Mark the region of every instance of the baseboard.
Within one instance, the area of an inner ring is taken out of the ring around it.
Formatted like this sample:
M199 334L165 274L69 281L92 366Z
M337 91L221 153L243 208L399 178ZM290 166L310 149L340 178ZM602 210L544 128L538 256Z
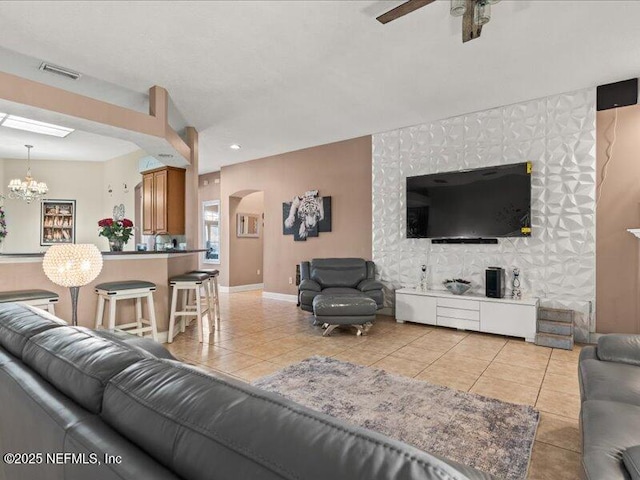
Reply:
M262 290L264 286L263 282L258 284L251 284L234 286L228 287L230 286L219 286L219 291L222 293L233 293L249 291Z
M278 293L276 292L271 292L263 291L262 295L264 299L265 298L284 301L293 303L297 303L298 299L296 295Z
M164 344L168 342L168 331L163 331L165 332L157 332L158 342Z
M383 308L377 311L377 314L388 316L395 317L394 310L392 307L383 307Z

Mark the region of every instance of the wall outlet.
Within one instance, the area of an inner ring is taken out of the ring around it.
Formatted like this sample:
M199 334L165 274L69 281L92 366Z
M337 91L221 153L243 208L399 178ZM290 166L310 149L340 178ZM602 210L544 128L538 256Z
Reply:
M257 271L257 275L260 275L261 271L259 268Z
M291 277L289 277L289 284L292 285L293 283L293 278Z

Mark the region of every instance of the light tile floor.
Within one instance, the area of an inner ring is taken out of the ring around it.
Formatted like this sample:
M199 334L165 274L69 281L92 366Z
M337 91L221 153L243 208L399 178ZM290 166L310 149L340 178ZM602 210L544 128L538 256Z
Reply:
M261 291L221 295L221 325L219 331L205 334L205 342L199 345L194 326L179 336L167 347L178 358L204 368L221 372L248 382L314 355L323 355L491 397L505 401L532 405L542 413L536 437L528 478L555 480L580 478L580 441L578 423L580 404L577 376L577 364L580 346L568 351L536 346L513 338L411 324L397 324L392 317L379 316L367 337L357 337L354 330L335 330L330 337L322 337L322 328L312 326L312 315L299 310L293 303L261 298Z

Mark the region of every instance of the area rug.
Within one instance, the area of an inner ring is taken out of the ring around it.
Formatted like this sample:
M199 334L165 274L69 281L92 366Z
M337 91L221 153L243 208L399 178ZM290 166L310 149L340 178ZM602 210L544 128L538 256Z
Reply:
M253 384L259 388L280 394L310 408L403 441L424 451L471 466L502 479L525 479L540 413L529 406L517 405L409 378L392 375L383 371L323 357L316 356L257 380Z

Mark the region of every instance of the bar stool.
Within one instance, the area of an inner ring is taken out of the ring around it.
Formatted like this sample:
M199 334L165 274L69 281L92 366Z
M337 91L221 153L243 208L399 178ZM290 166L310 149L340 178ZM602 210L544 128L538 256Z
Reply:
M156 285L150 282L134 280L132 281L112 282L96 285L95 290L99 297L98 302L95 327L97 329L102 326L106 301L109 301L108 329L123 331L132 334L136 334L141 336L150 331L154 341L158 341L157 327L153 296L153 293L156 289ZM136 320L133 322L116 325L116 305L118 300L128 300L135 299L136 315ZM149 319L144 319L142 315L142 300L146 298Z
M171 309L169 325L168 340L170 344L173 340L176 317L195 317L197 322L198 338L199 342L203 343L203 325L202 318L205 313L209 312L211 301L206 288L204 299L202 295L201 289L209 279L209 275L205 273L196 273L192 272L172 277L169 280L172 290ZM180 331L184 333L187 323L186 318L181 319ZM182 310L177 310L180 290L182 293ZM190 303L191 292L194 294L195 299L193 304ZM203 309L203 299L206 304Z
M54 292L43 290L20 290L16 291L0 292L0 303L19 302L28 305L37 307L47 311L54 316L55 312L54 304L59 301L59 296Z
M210 309L209 321L211 330L212 328L220 329L220 316L219 293L218 282L219 270L215 269L202 269L191 272L194 273L203 273L208 274L209 280L206 282L210 299L211 299L210 308L214 310L212 314Z

